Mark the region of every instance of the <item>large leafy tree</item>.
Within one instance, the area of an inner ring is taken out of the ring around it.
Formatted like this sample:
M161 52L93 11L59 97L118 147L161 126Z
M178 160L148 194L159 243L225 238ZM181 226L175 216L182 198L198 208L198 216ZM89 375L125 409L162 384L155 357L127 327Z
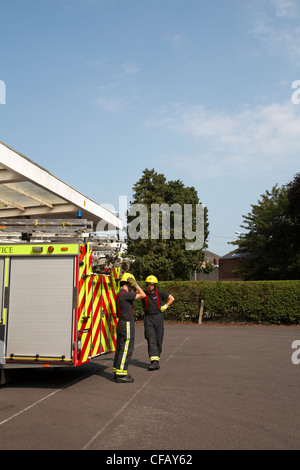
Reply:
M286 221L287 221L285 229L287 241L289 249L289 253L287 267L287 275L292 279L300 279L300 173L297 173L294 178L287 186L287 207L285 215Z
M300 271L300 215L299 211L300 203L300 174L297 174L292 182L281 187L275 185L271 191L267 190L256 204L252 205L252 211L243 216L244 224L240 226L248 231L232 244L238 245L238 251L245 254L245 258L242 259L237 268L237 273L247 280L254 280L299 279Z
M142 176L133 186L133 200L130 205L142 204L147 210L148 223L146 228L148 232L148 237L133 239L129 236L127 243L128 246L127 253L135 257L135 262L131 269L134 275L139 279L145 279L148 275L153 274L160 280L171 280L176 279L185 280L189 280L196 265L202 264L200 262L204 257L204 253L202 249L192 250L186 250L187 239L183 236L183 228L179 227L183 238L179 238L174 232L175 223L174 222L174 212L170 213L169 240L162 237L162 215L160 213L159 236L156 240L151 237L151 207L154 203L160 206L165 204L171 207L175 204L180 205L183 213L184 204L189 204L192 208L192 213L193 229L195 232L196 220L196 205L200 204L197 192L194 187L185 187L181 180L171 181L167 181L165 175L157 173L155 170L144 169ZM204 241L208 236L207 210L204 207ZM129 213L127 217L128 224L132 223L135 217Z

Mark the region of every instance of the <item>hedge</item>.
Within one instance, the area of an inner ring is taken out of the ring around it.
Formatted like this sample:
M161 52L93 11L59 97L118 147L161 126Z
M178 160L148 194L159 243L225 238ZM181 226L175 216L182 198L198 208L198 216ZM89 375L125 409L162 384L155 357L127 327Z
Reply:
M204 300L203 321L224 321L281 324L300 324L300 281L241 281L237 282L229 281L216 282L212 281L175 281L169 282L165 281L159 283L159 288L173 295L175 300L171 307L164 312L165 320L183 322L187 321L198 322L201 300ZM136 320L143 319L143 310L141 302L135 302ZM145 288L145 282L139 282L140 286Z

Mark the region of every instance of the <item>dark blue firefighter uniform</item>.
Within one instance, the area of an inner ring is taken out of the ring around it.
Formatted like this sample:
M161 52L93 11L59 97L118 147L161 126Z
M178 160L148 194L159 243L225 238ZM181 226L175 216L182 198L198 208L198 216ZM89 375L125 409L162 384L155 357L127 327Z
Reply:
M151 363L160 361L160 356L161 356L164 333L164 316L160 309L163 304L169 299L169 293L156 289L151 293L145 291L146 297L142 301L145 314L144 319L144 331L148 346L148 352Z
M116 298L117 312L119 318L117 326L117 335L116 350L114 359L113 370L117 377L125 377L128 373L128 365L134 350L135 329L135 325L133 303L137 293L128 292L124 289L121 289Z

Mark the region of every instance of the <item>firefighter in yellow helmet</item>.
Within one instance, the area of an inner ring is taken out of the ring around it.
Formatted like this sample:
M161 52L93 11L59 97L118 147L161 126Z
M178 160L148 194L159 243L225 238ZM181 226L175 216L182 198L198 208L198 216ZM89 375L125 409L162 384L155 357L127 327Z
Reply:
M142 300L145 316L144 317L144 327L145 335L148 345L148 351L150 363L148 370L155 370L160 368L160 359L162 348L164 333L164 319L163 312L174 302L174 297L168 293L157 289L158 281L156 277L151 275L145 279L146 285L145 297Z
M128 372L128 365L134 349L135 329L134 311L133 304L133 300L143 299L145 295L144 291L139 287L133 275L129 273L124 273L120 280L120 290L116 297L117 314L119 319L117 326L117 340L113 368L114 375L116 383L129 383L135 381Z

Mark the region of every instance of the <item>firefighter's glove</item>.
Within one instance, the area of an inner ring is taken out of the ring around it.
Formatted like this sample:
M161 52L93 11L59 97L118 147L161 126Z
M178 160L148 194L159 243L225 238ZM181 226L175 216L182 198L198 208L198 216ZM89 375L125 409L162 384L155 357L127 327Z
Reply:
M136 280L131 277L130 276L127 280L127 281L130 285L131 287L136 288L137 288L138 284L137 284Z
M166 312L165 311L168 307L166 304L162 306L160 310L161 310L162 313Z

